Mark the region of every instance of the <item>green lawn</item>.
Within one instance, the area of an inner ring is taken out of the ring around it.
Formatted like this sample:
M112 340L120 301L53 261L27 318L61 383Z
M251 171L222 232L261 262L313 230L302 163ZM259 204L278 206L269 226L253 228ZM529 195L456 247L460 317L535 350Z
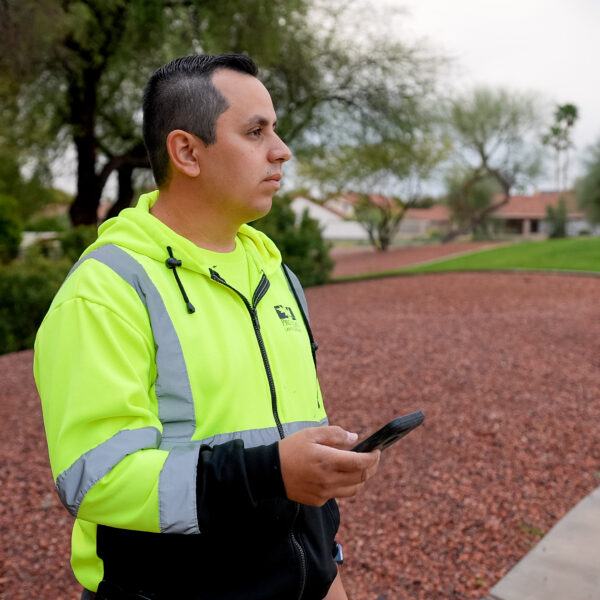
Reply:
M358 276L340 278L340 280L350 280L382 276L434 272L480 270L539 270L600 272L600 238L571 238L514 244L485 250L462 256L440 260L429 264Z
M405 270L420 272L460 270L526 269L531 270L560 270L600 272L600 238L573 238L532 242L528 242L505 246L449 259Z

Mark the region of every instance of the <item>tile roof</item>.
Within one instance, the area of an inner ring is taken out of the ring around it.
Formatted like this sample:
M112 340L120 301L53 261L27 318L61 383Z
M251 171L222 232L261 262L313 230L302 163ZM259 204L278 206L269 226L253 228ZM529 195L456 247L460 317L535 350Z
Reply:
M531 218L543 219L547 217L546 208L549 206L557 207L560 196L564 195L566 201L568 217L575 218L584 217L584 213L577 209L576 202L574 195L570 192L563 194L556 192L539 192L531 196L517 195L511 196L508 203L502 206L494 212L494 216L508 219Z
M429 208L410 208L406 210L405 219L436 221L450 221L450 212L448 206L444 205L434 205Z
M509 202L495 211L492 216L505 219L544 219L548 216L546 210L548 206L557 207L559 198L563 195L566 200L568 217L572 219L585 218L585 214L578 209L575 196L571 191L561 194L557 192L537 192L531 196L521 195L511 195ZM405 215L406 219L436 221L449 221L451 215L447 205L437 204L427 208L408 208ZM339 196L337 200L352 207L355 206L360 196L355 193L347 193ZM394 199L376 194L371 194L370 198L373 203L380 206L388 206L395 203ZM329 204L328 208L338 214L342 214L339 208ZM497 196L493 199L496 203L502 197Z

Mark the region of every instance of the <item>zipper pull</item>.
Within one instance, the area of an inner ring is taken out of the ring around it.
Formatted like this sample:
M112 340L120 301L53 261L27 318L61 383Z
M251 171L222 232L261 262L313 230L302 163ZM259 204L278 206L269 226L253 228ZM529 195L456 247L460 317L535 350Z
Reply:
M256 307L251 307L250 310L251 318L254 326L257 331L260 330L260 324L257 313Z

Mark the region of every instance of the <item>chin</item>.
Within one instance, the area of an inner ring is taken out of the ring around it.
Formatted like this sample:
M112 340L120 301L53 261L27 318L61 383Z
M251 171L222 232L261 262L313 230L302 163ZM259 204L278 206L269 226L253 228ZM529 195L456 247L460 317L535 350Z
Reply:
M272 198L268 198L268 200L263 201L259 204L253 206L251 210L250 217L246 222L249 222L257 220L267 215L271 209L272 205Z

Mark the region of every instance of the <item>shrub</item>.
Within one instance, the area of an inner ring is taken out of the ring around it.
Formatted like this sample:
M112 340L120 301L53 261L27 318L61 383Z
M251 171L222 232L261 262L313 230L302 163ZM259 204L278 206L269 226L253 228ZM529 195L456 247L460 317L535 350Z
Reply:
M251 224L267 234L275 243L281 252L284 261L294 272L300 280L303 286L319 285L327 281L333 267L333 262L329 256L330 245L324 241L317 221L308 216L308 211L304 212L299 222L291 207L292 198L288 196L283 196L274 199L272 208L268 215Z
M19 214L16 199L0 193L0 262L5 264L10 262L17 256L21 240L22 232L22 223Z
M96 226L86 225L81 225L69 229L60 235L59 238L64 256L73 262L77 261L83 252L92 242L96 240L98 232Z
M45 232L52 232L50 231L59 232L66 231L70 225L67 215L53 216L45 216L41 216L33 217L26 222L24 228L26 231Z
M567 213L566 203L564 198L560 197L556 208L552 206L547 206L547 217L550 227L549 238L562 238L566 237Z
M45 259L37 254L30 254L26 261L13 261L10 265L0 268L0 323L0 354L17 351L33 347L36 333L55 295L71 266L71 262L66 260L56 261Z

